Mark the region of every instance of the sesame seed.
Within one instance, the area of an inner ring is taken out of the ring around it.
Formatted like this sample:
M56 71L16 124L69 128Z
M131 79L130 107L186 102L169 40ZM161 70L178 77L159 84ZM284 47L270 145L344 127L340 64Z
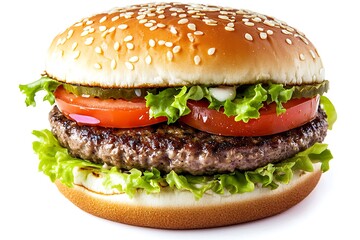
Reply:
M107 29L106 31L104 31L101 35L102 38L105 38L109 33Z
M164 43L167 41L163 40L158 40L158 45L162 46L166 44Z
M171 26L170 29L170 31L171 33L176 35L177 33L177 29L176 31L175 27Z
M86 21L86 25L90 25L94 23L95 22L91 20L87 20L89 21Z
M199 11L193 10L188 10L187 13L190 14L194 14L198 12Z
M207 25L212 26L217 26L217 21L210 19L203 19L203 20Z
M227 24L228 27L232 27L233 28L234 27L234 23L232 22L228 23Z
M172 15L170 16L177 16L177 13L175 12L170 14Z
M225 30L228 31L235 31L235 29L233 27L225 26Z
M154 24L150 22L148 22L144 24L144 26L149 28L153 26Z
M59 40L58 38L57 45L57 46L62 45L66 42L66 38L60 38Z
M283 29L280 31L284 34L288 35L292 35L292 33L285 29Z
M133 56L129 58L129 62L134 63L138 61L139 59L139 57L137 56Z
M157 26L153 26L148 29L151 31L153 31L157 29L158 27Z
M259 34L261 39L266 39L267 37L267 33L263 32L259 32L261 33Z
M115 69L117 65L117 64L115 59L112 59L110 64L111 68L111 69L115 70Z
M95 63L94 66L96 69L102 69L102 65L99 63Z
M148 13L147 16L149 17L153 17L157 15L154 13Z
M127 42L133 40L133 36L132 35L128 35L124 38L124 42Z
M171 51L167 51L166 56L168 60L168 61L172 61L173 57L173 53Z
M261 18L257 17L251 19L255 22L261 22L262 21Z
M165 17L165 15L161 14L162 15L158 15L159 20L160 19L164 19Z
M142 19L143 19L147 16L143 15L139 15L135 18L139 20Z
M124 16L126 19L127 19L131 18L134 13L135 12L126 12Z
M192 23L189 23L187 26L190 30L195 31L196 31L196 25Z
M187 36L189 40L189 41L193 43L195 40L194 35L193 37L192 33L188 33Z
M72 56L74 60L75 59L78 59L80 55L80 51L74 51Z
M149 41L149 45L150 47L154 47L156 43L153 39L150 39Z
M78 27L83 25L83 23L81 22L79 22L73 25L76 27Z
M274 22L271 20L265 19L263 23L266 25L273 27L275 26Z
M84 31L79 35L81 36L85 36L89 34L89 31Z
M125 62L125 64L126 68L130 70L134 70L134 65L133 64L129 62Z
M210 54L210 56L213 55L215 52L215 48L209 48L207 52L209 56Z
M105 20L106 22L107 16L103 16L99 21L99 23L103 23Z
M196 31L195 30L194 35L203 35L205 34L201 31Z
M264 28L260 27L256 28L260 31L264 31Z
M252 35L251 35L248 33L245 34L245 39L249 41L252 41L253 39Z
M91 45L93 43L94 39L94 37L90 37L86 39L84 44L87 45Z
M165 42L165 46L168 47L172 47L173 45L173 43L171 42Z
M195 65L199 65L201 60L200 56L196 55L194 58L194 61Z
M157 23L157 25L156 26L160 28L162 28L166 27L166 25L162 23Z
M68 39L71 38L72 34L73 36L74 30L70 29L67 34L67 37Z
M291 39L287 38L285 40L290 46L292 43Z
M96 53L101 54L103 52L101 48L102 47L97 47L99 46L95 47L95 49L94 49Z
M145 23L149 20L145 19L142 19L138 21L140 22L138 23L143 24Z
M95 32L95 29L91 27L87 30L90 34L91 33Z
M187 18L183 18L179 20L178 23L179 24L184 24L188 23L189 20Z
M77 41L76 43L75 41L72 45L71 49L74 51L78 45Z
M237 12L236 10L236 14L237 14L241 15L247 13L243 11L245 10L238 10Z
M119 19L120 18L117 14L117 16L115 16L111 19L113 22Z
M147 65L151 64L152 60L151 56L149 55L147 55L145 59L146 64L149 64Z
M305 60L305 55L301 53L302 54L299 54L300 61L301 60Z
M304 37L300 35L297 35L297 37L299 37L307 46L309 44L308 40Z
M266 31L268 35L273 35L273 31L272 30L268 30Z
M113 26L107 31L110 33L114 31L115 31L116 28Z
M187 17L187 14L179 14L180 19L181 18L183 18Z
M224 15L218 15L218 18L225 20L228 20L230 18L228 16Z
M99 30L102 32L106 30L108 28L105 26L99 26Z
M255 24L253 22L247 21L243 23L247 26L254 26Z
M121 24L117 27L122 30L129 28L128 27L128 25L126 24Z
M120 43L119 42L115 42L113 47L114 49L114 50L118 51L120 48Z
M181 47L177 45L178 46L174 46L172 50L174 54L175 53L178 53L180 51Z
M134 49L134 44L132 43L126 43L126 47L130 50Z
M312 57L314 60L316 57L315 52L313 50L309 50Z

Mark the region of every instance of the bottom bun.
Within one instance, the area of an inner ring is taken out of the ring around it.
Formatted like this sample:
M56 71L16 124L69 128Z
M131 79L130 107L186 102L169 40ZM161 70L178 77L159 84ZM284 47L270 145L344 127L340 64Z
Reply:
M270 190L266 188L256 188L252 193L236 194L226 194L222 195L214 194L206 194L199 200L195 200L192 193L182 191L166 189L159 194L147 194L143 192L138 192L133 198L129 198L126 194L116 194L108 195L96 193L82 186L76 185L72 188L67 187L57 180L55 183L62 194L82 210L99 217L122 223L139 226L156 228L175 229L191 229L216 227L236 224L255 220L271 216L284 211L295 205L304 199L316 186L322 173L317 165L316 171L310 173L306 172L297 173L289 184L283 184L275 190Z

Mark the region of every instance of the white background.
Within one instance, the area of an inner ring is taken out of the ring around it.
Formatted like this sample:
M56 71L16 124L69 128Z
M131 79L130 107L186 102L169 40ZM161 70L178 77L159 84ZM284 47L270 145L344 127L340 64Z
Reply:
M0 239L154 239L223 239L227 238L238 239L325 239L331 237L346 239L358 239L358 217L360 213L359 185L360 155L358 119L356 115L359 111L359 73L360 63L358 10L355 6L356 1L327 1L305 0L282 1L274 0L244 1L215 1L205 0L201 2L248 9L275 16L304 32L317 48L325 66L327 79L331 81L331 89L328 95L336 106L339 117L333 131L329 133L327 139L334 156L330 171L324 174L317 188L301 203L284 213L267 219L240 225L205 230L177 231L151 229L122 225L98 218L83 212L74 206L60 194L47 177L37 171L37 157L33 154L31 143L34 139L31 133L32 129L48 128L47 116L50 106L39 101L37 108L25 108L24 97L18 90L18 84L31 82L38 79L44 67L44 55L53 37L71 24L85 16L117 6L129 5L140 1L103 1L99 0L79 1L75 0L49 1L19 1L14 0L0 3L0 105L1 136L0 153L1 168L0 177Z

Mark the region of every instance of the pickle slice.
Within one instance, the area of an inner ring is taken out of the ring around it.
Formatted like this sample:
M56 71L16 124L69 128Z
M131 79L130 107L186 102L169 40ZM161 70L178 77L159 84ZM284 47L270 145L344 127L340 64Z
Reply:
M63 86L67 91L72 93L78 96L87 96L98 97L102 99L109 99L111 98L116 99L120 99L118 98L129 100L135 98L141 97L145 97L146 96L148 92L155 93L157 89L145 88L129 89L121 88L117 89L115 88L111 88L91 87L74 85L68 84L64 84Z
M135 98L141 97L145 97L149 92L155 94L157 93L157 89L153 88L138 88L134 89L128 88L110 88L92 87L75 85L67 84L62 84L67 91L79 96L87 96L98 97L102 99L111 99L109 98L118 99L124 99L129 100ZM323 95L323 93L327 92L329 88L329 82L330 81L326 80L321 83L317 84L302 85L294 86L288 86L294 88L293 95L292 93L292 98L311 98L317 95Z
M294 90L292 96L292 98L311 98L319 94L319 95L323 95L324 93L328 91L329 87L329 82L330 81L326 80L321 83L317 84L313 84L297 86L294 86Z

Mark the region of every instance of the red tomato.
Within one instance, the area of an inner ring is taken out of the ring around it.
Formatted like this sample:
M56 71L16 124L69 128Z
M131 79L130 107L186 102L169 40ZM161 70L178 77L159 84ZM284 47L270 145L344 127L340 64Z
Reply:
M71 93L69 93L60 85L54 93L57 105L64 115L80 124L87 125L120 128L129 128L147 126L166 121L167 117L150 118L149 113L149 108L146 107L145 99L141 98L131 99L133 100L113 99L101 99L93 97L87 97L77 96Z
M278 116L276 113L276 107L275 103L272 103L263 107L260 111L260 118L256 119L252 119L245 123L241 121L236 122L233 117L228 117L221 111L212 110L207 108L209 102L205 101L188 101L188 107L192 110L190 114L180 118L180 121L199 130L215 134L229 136L262 136L274 134L286 131L300 126L315 118L319 103L319 96L312 98L292 99L283 105L287 112Z

